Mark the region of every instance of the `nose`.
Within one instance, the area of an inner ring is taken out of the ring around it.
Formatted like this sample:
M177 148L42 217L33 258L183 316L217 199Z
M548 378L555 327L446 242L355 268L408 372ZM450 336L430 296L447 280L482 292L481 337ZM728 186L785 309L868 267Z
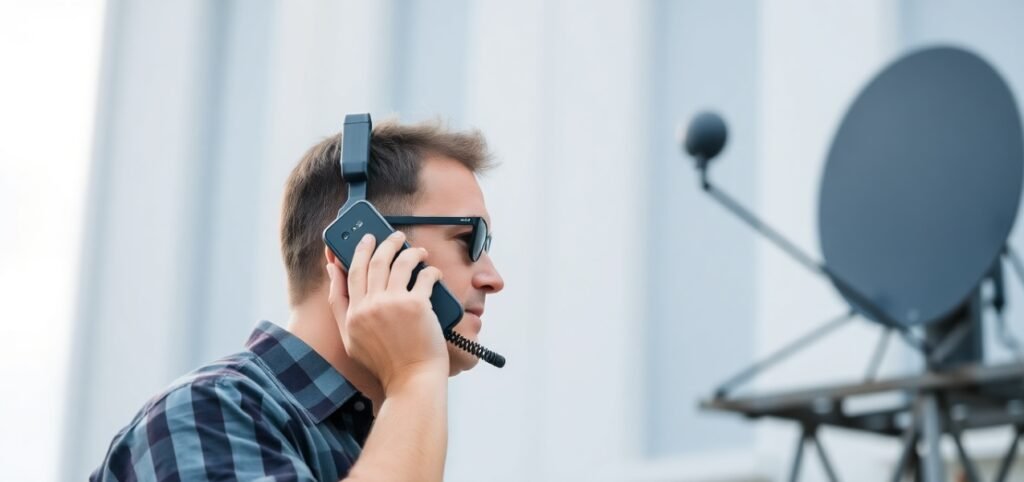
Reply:
M500 292L504 287L504 280L496 269L488 253L485 252L475 264L479 267L474 274L472 280L473 287L488 294Z

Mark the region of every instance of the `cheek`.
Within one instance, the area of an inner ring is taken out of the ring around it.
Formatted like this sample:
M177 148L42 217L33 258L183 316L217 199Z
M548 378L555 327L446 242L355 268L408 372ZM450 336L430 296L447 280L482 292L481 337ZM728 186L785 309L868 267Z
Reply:
M429 251L426 263L441 270L443 274L443 282L461 302L471 286L472 271L466 260L465 247L457 241L452 241L436 247L423 246Z
M451 264L447 267L437 266L443 272L443 282L458 300L464 304L471 288L471 272L462 265Z

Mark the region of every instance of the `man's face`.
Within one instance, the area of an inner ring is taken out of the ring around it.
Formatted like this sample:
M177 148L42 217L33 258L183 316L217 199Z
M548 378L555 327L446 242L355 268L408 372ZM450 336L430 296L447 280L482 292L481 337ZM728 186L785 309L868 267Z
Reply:
M478 341L481 329L486 295L501 291L505 283L486 252L475 262L470 261L468 243L472 242L472 226L419 225L407 230L409 243L426 249L428 253L426 263L441 270L443 274L443 282L464 307L465 313L461 321L454 327L454 331L473 341ZM489 228L493 226L485 205L482 192L475 176L470 170L457 161L446 157L436 156L427 158L420 172L418 200L412 212L398 214L417 216L451 216L460 217L479 216L485 219ZM471 368L478 362L477 358L449 344L448 348L452 375Z

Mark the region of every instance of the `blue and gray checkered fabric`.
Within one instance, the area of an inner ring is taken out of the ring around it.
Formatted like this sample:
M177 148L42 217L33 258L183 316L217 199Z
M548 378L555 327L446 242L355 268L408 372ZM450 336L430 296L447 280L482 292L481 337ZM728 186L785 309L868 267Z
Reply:
M287 331L264 320L258 324L246 345L246 350L200 368L175 382L165 391L150 400L127 426L115 436L102 464L89 478L94 481L225 481L248 480L299 481L335 481L345 477L359 454L372 422L372 410L369 402L336 370L309 346Z

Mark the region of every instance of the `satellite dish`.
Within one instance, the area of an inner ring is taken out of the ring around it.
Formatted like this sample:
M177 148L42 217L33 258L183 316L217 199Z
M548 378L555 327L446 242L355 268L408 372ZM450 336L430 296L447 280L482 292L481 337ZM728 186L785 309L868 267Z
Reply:
M814 443L831 479L836 479L815 432L820 425L833 425L886 435L901 435L906 444L892 480L901 480L908 469L919 479L944 480L945 459L939 445L944 433L953 435L965 474L972 480L980 479L960 440L961 427L948 426L954 405L969 413L986 413L984 426L1019 424L1013 415L988 414L991 403L1024 398L1020 380L1024 370L1019 362L987 367L983 362L982 322L985 305L1001 312L1003 283L1001 255L1004 251L1023 282L1024 264L1006 242L1018 212L1024 174L1024 143L1017 105L1007 85L990 65L975 55L960 49L944 47L915 51L885 68L859 95L843 118L828 155L820 190L819 231L824 261L816 261L711 181L708 174L711 159L721 150L727 137L724 121L709 112L694 119L685 142L686 151L695 158L702 190L809 270L827 276L853 309L798 338L722 382L703 407L740 413L749 418L772 417L797 422L803 429L791 474L798 474L805 441ZM854 318L857 313L885 326L863 382L782 393L729 397L738 387ZM916 376L875 380L893 327L923 355L927 370ZM895 391L904 391L908 402L851 416L843 408L849 398ZM1000 481L1011 467L1021 434L1019 430L1000 466ZM986 277L994 282L995 294L992 300L981 300L979 286ZM924 338L906 328L923 325ZM912 422L905 428L895 421L904 416ZM1014 350L1013 340L1006 336L1003 343ZM917 451L922 440L927 450Z
M860 93L842 121L829 152L820 191L819 218L821 250L829 269L869 298L893 320L906 326L931 323L945 318L962 305L997 261L1017 216L1024 174L1024 146L1020 116L1008 85L990 65L977 56L960 48L939 47L916 51L891 64ZM839 292L864 316L875 319L838 283Z

